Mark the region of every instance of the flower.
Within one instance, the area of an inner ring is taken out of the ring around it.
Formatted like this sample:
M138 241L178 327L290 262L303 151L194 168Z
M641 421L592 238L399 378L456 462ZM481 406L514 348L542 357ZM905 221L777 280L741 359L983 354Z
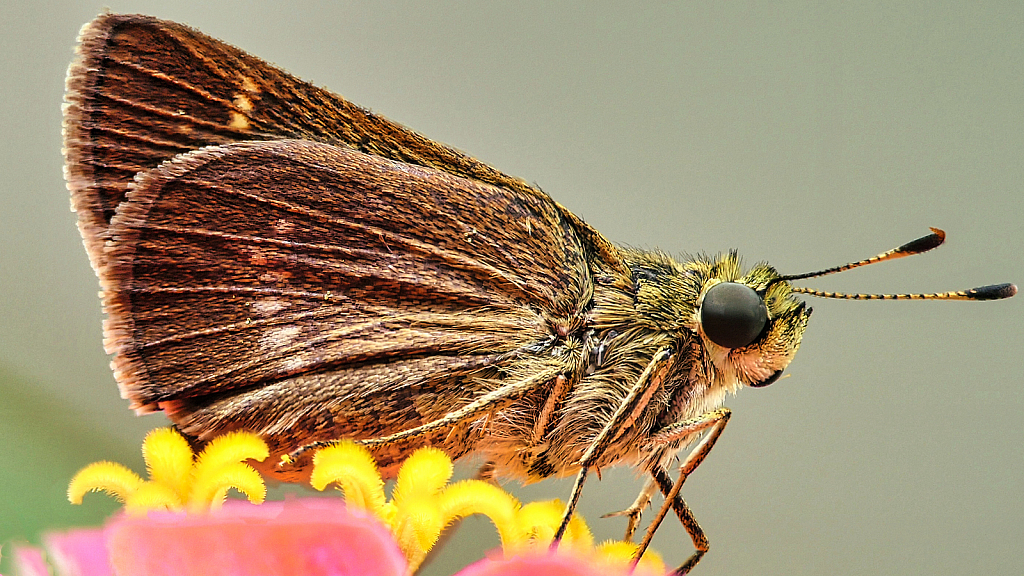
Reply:
M428 447L415 451L401 466L389 501L383 479L369 450L354 441L343 441L315 453L311 484L320 491L334 485L344 493L345 503L330 499L301 499L262 504L266 489L258 473L243 461L268 457L267 446L254 434L238 432L216 438L196 457L185 439L172 429L151 431L144 442L143 451L150 479L146 481L120 464L99 461L75 474L68 491L70 501L80 503L85 493L102 489L125 503L125 513L112 518L104 529L48 535L44 541L61 574L129 574L136 575L225 574L394 575L411 574L418 568L447 526L470 514L485 514L495 526L502 541L502 554L467 567L464 576L515 574L580 576L630 574L637 545L630 542L607 542L595 547L590 530L581 518L573 517L555 552L548 548L566 507L559 500L523 504L498 486L481 480L463 480L452 484L453 462L443 451ZM636 567L636 575L664 574L664 565L654 552L647 552ZM26 574L41 574L38 559L29 548L16 551ZM253 504L223 500L231 487L243 492Z
M58 575L105 576L128 574L135 576L214 576L272 574L283 576L405 576L412 573L389 530L374 516L331 498L304 498L254 505L239 501L228 501L223 507L206 514L189 514L178 512L151 512L145 517L123 514L114 515L103 528L81 529L46 535L44 545ZM482 559L459 572L455 576L628 576L628 565L620 562L609 565L597 556L572 548L552 553L545 549L533 549L514 556ZM41 550L21 547L15 550L18 573L24 576L50 576ZM655 576L665 571L640 565L633 576Z

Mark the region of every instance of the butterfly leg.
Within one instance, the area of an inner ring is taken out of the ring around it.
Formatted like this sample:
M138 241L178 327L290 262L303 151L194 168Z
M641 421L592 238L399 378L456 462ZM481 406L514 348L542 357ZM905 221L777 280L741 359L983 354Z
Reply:
M664 374L672 355L671 349L666 347L656 353L614 413L579 461L580 468L559 527L552 542L552 548L556 547L564 534L577 504L590 467L603 455L605 451L616 439L619 433L638 417L644 409L654 393L660 388L660 381Z
M529 442L529 446L535 446L541 442L549 431L548 429L551 419L558 405L564 398L569 389L569 381L565 376L560 374L556 377L554 385L551 392L546 399L532 430Z
M652 444L666 444L684 439L689 436L710 429L685 459L680 467L679 477L673 483L666 469L660 465L651 470L652 477L665 497L665 501L647 529L634 556L634 564L638 561L649 545L653 536L670 509L674 511L685 529L690 536L696 550L673 574L684 575L696 565L709 548L709 542L689 508L679 494L686 479L702 462L711 450L724 429L731 415L731 410L721 408L667 427L652 437Z
M643 509L649 505L653 495L658 486L654 477L647 480L642 490L633 503L627 508L623 510L606 514L601 517L606 518L624 516L628 517L628 522L623 541L631 541L639 524ZM669 487L671 487L671 481L669 478ZM660 469L664 472L664 468Z
M496 466L494 461L488 461L482 464L475 474L474 479L492 483L496 483L494 476L495 472Z

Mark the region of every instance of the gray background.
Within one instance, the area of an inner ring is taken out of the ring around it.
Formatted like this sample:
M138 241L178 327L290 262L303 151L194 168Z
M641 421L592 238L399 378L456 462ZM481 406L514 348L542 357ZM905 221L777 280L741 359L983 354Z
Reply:
M784 272L802 272L875 254L941 226L949 233L948 245L931 254L808 283L825 289L859 291L934 291L1024 279L1020 233L1024 202L1024 3L1010 2L782 2L679 3L641 8L605 3L218 3L107 2L112 11L137 11L186 22L509 172L536 182L614 241L678 253L739 248L748 262L768 260ZM1021 574L1024 536L1022 390L1024 297L1001 303L813 301L815 313L788 379L728 400L735 414L720 443L683 492L713 543L697 574ZM5 1L0 11L2 52L0 194L0 539L35 535L42 527L95 520L113 507L101 496L72 511L61 499L70 473L93 459L109 458L140 466L137 448L146 429L162 424L160 417L135 418L118 395L101 346L98 288L74 225L61 175L60 108L64 74L79 27L104 8L103 2ZM628 505L641 485L630 470L617 470L587 488L583 511L600 538L619 535L622 520L599 520L599 514ZM497 542L484 520L459 535L431 573L449 574ZM674 564L689 554L690 543L677 524L669 521L654 544ZM566 497L569 483L549 481L517 491L525 498Z

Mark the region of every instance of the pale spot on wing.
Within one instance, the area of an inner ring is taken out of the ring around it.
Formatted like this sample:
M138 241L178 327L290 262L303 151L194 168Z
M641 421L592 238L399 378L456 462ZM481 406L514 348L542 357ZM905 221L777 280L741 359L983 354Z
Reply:
M278 352L292 348L302 337L302 332L299 326L291 325L283 325L285 326L272 327L266 330L261 337L259 341L260 348L271 353ZM286 371L297 370L303 366L304 361L302 355L292 355L283 359L282 368Z
M233 102L236 107L240 110L244 112L249 112L253 110L254 106L252 102L247 95L239 93L235 95Z
M247 129L251 126L247 117L240 113L235 111L230 111L231 119L228 125L232 128L239 129Z
M254 94L258 94L260 91L256 84L250 78L242 76L241 80L242 88L248 92Z
M296 341L301 335L301 330L298 326L292 325L285 325L281 326L268 328L260 339L261 346L268 348L280 348L287 347Z
M277 314L286 308L290 307L290 303L277 298L268 298L266 299L254 301L251 306L254 313L264 317L271 317Z
M233 102L236 109L230 112L231 119L229 124L231 128L240 129L248 129L251 125L246 114L254 109L254 104L248 94L259 94L260 90L252 79L242 76L241 79L241 84L245 93L236 93Z
M286 282L292 275L291 273L283 270L269 270L261 274L260 274L258 278L260 282L267 284L272 284Z

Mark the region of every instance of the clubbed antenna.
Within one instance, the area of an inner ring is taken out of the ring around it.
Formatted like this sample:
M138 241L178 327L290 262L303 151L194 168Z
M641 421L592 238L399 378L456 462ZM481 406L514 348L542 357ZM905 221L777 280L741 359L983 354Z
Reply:
M783 276L780 280L790 281L825 276L872 264L923 253L938 247L945 241L945 232L937 228L930 228L931 234L925 236L904 244L899 247L866 259L819 271L795 275Z
M874 294L830 292L800 287L793 287L791 291L814 296L828 298L857 300L994 300L1008 298L1014 296L1017 292L1016 286L1008 283L991 285L960 291L924 294L920 293L898 294Z
M792 292L827 298L858 300L994 300L1012 297L1018 292L1015 285L1007 283L985 286L966 290L940 293L882 294L871 294L830 292L801 287L793 287ZM825 276L868 265L922 253L933 249L941 245L945 239L945 232L936 228L930 228L932 233L870 258L814 272L779 277L776 281L790 281Z

